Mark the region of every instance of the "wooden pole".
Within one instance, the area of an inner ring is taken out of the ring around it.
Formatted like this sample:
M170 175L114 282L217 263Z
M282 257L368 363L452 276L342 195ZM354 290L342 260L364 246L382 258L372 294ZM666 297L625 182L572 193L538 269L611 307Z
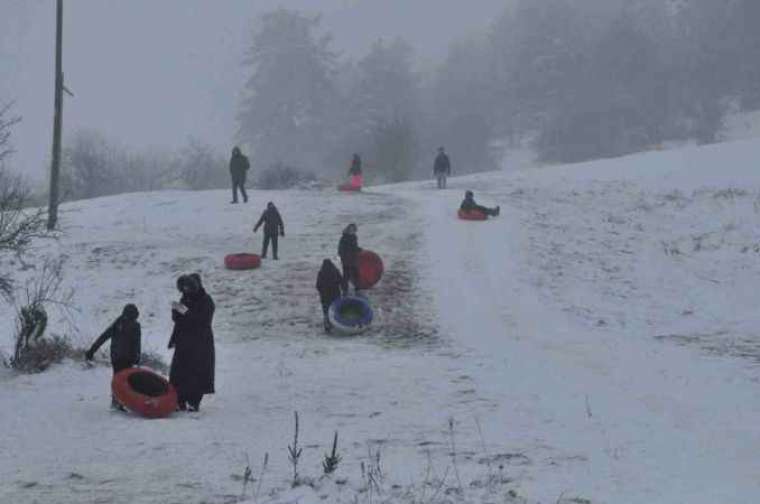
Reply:
M62 67L62 32L63 0L57 0L56 29L56 51L55 74L55 94L54 101L55 105L53 134L52 155L50 179L49 202L47 228L50 231L56 227L58 216L59 189L62 121L63 107L63 93L64 83Z

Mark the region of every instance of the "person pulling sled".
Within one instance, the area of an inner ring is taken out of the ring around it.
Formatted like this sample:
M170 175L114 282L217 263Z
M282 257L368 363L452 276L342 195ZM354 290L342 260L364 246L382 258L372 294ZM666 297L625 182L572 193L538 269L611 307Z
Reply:
M269 202L266 209L262 214L259 220L253 229L254 234L263 223L264 227L264 233L261 258L266 258L269 244L271 240L272 245L273 259L278 261L278 236L284 237L284 223L278 210L272 202Z

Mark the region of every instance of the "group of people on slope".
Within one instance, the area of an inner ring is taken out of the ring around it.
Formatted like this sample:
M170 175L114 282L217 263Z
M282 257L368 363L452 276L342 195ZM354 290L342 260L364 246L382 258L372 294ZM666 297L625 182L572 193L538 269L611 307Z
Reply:
M171 314L174 325L167 348L174 349L170 370L169 381L177 391L179 410L198 411L203 395L214 393L215 363L214 337L212 327L215 308L214 301L204 288L199 273L182 275L177 279L176 286L181 298L171 304ZM110 356L114 374L139 364L141 359L141 327L138 321L139 312L135 304L126 304L123 309L122 313L97 339L85 354L86 360L92 360L96 351L107 341L111 341ZM112 408L124 409L112 395Z
M331 333L332 327L328 315L330 307L335 300L349 294L349 283L353 288L355 293L359 292L358 281L359 272L358 259L361 249L358 244L357 227L356 223L350 223L343 231L338 246L338 253L342 268L342 274L330 259L324 259L317 276L316 287L320 297L320 302L322 307L324 328L327 333Z

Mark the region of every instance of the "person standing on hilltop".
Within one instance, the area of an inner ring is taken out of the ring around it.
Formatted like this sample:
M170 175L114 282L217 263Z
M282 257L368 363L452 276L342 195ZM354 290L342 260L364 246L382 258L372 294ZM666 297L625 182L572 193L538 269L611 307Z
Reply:
M248 199L245 189L246 178L250 165L248 158L240 152L239 147L235 146L232 151L232 155L230 160L229 167L231 177L233 198L231 202L232 204L238 203L238 199L237 194L239 189L242 195L244 203L247 203Z

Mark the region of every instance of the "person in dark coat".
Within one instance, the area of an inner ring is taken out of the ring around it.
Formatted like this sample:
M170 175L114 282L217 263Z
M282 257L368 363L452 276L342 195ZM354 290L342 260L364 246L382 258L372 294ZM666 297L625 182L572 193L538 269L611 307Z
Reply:
M451 173L451 167L449 158L445 152L443 147L440 147L434 162L433 172L437 180L437 185L438 189L446 189L446 179Z
M141 327L138 321L139 312L135 304L128 304L124 306L122 314L100 335L85 354L86 359L90 361L94 358L94 354L107 340L111 339L110 350L111 362L114 374L139 364L141 355ZM123 408L112 395L112 408L124 410Z
M354 153L352 159L351 165L349 169L348 174L350 176L358 175L362 175L362 161L358 153Z
M460 209L465 211L476 210L483 212L485 215L494 216L499 215L500 211L500 207L490 208L479 205L475 202L474 197L474 193L468 189L465 193L465 197L463 201L460 206Z
M250 165L248 158L241 153L240 149L237 146L233 148L229 166L232 184L232 190L233 198L231 203L238 203L238 199L237 194L239 189L242 195L244 203L247 203L248 199L245 189L245 184L247 175Z
M284 237L284 223L278 210L272 202L268 202L267 207L261 216L259 220L253 229L254 234L263 223L264 227L264 233L261 258L266 258L269 244L271 240L272 245L273 259L278 261L278 235Z
M180 303L172 303L172 316L174 327L168 347L174 349L170 370L170 382L177 388L179 410L198 411L203 395L214 393L215 359L214 339L212 325L215 305L212 299L204 290L199 274L181 275L177 281L177 288L182 294Z
M344 230L339 243L338 250L338 254L341 260L343 272L343 292L348 293L348 282L352 283L356 292L356 287L358 276L358 253L362 250L358 245L358 239L356 234L357 228L356 224L350 223Z
M340 294L346 294L344 284L343 277L333 262L329 259L324 259L322 266L317 276L316 289L318 290L323 311L324 323L324 328L327 333L331 333L332 325L329 320L328 315L329 308L334 301L342 296Z

